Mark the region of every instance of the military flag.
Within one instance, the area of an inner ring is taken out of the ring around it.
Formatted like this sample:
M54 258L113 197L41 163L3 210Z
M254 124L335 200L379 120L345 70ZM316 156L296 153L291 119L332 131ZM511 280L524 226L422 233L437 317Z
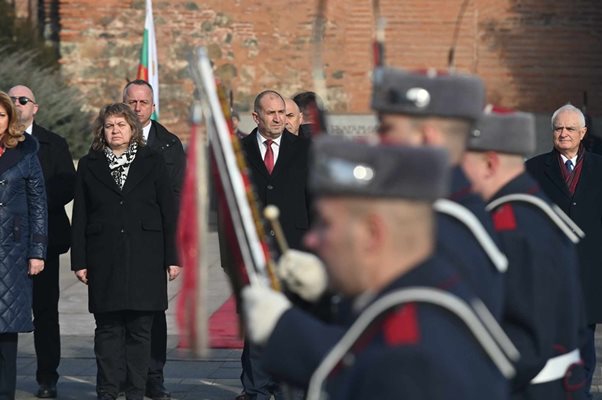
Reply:
M150 119L158 120L159 116L159 88L158 63L154 25L152 4L152 0L146 0L146 14L142 48L141 47L140 58L137 74L137 79L142 79L150 83L153 88L153 101L155 105L155 110Z

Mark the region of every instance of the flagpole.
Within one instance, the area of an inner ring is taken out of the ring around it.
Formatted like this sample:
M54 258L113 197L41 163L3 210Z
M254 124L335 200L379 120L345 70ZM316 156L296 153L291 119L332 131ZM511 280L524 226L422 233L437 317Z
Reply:
M192 113L192 124L197 127L197 131L194 136L196 153L196 176L197 180L196 189L196 207L197 205L196 225L199 230L197 237L197 248L202 250L198 253L197 274L197 287L199 288L207 284L208 274L207 237L208 233L208 200L209 196L208 189L207 133L207 131L202 134L198 130L202 116L201 106L199 102L195 101ZM195 301L197 313L195 320L197 337L193 344L193 351L196 356L204 357L208 356L209 350L209 346L208 323L206 290L195 290Z
M146 0L146 11L144 28L143 41L140 53L140 59L136 79L141 79L146 81L153 87L153 102L155 106L155 111L151 117L154 121L159 119L159 90L158 67L158 62L153 13L152 0Z

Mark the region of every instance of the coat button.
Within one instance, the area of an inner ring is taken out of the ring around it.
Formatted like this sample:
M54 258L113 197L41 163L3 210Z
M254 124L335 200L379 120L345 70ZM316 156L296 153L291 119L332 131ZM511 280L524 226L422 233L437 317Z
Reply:
M272 230L271 229L269 233L271 236L275 236L275 232Z
M275 188L271 185L268 185L267 188L268 190L272 190Z
M573 202L572 205L575 206L578 204L575 202Z
M121 205L125 204L124 203L122 199L119 203Z
M125 233L125 229L122 228L120 231L121 233Z

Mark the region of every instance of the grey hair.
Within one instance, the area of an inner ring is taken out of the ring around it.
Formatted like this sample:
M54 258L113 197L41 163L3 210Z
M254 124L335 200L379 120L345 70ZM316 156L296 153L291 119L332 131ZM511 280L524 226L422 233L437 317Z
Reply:
M580 125L579 128L583 128L586 124L584 115L580 109L576 107L569 103L566 104L556 110L553 114L551 118L551 125L553 130L554 128L554 123L559 114L565 112L572 112L578 115Z

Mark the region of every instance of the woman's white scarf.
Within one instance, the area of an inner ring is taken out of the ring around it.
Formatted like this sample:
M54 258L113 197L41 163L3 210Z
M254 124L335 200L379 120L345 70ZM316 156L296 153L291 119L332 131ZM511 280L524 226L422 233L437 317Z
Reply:
M136 155L138 145L134 142L129 145L127 150L121 156L116 156L109 147L105 147L104 152L105 156L109 163L110 172L117 185L122 189L127 178L130 166Z

